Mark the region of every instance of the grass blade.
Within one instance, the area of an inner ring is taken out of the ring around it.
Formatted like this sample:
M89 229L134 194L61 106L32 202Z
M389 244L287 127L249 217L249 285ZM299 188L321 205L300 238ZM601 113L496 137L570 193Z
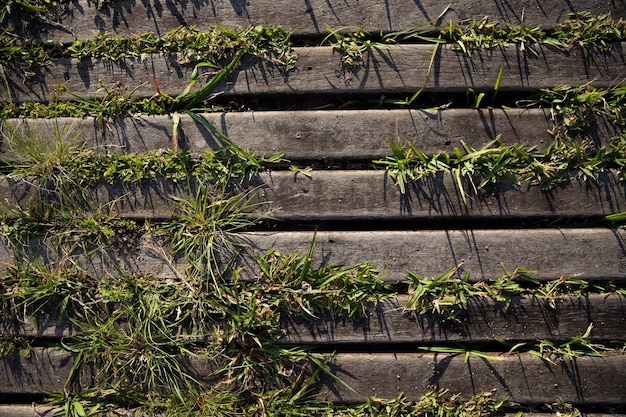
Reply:
M408 106L412 104L427 86L430 80L431 74L434 67L435 60L440 48L440 43L436 43L430 60L427 74L425 82L421 88L415 93L413 95L410 99L407 100L405 104Z

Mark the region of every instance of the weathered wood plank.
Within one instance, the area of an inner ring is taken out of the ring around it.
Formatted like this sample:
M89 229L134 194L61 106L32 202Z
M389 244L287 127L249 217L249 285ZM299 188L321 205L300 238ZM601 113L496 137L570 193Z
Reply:
M606 296L594 294L585 297L565 297L553 310L546 301L538 298L516 297L508 309L489 298L473 297L469 299L467 313L462 316L459 322L443 321L436 316L428 314L415 316L403 310L409 298L406 294L383 301L377 310L370 312L366 318L351 320L341 317L314 319L290 319L285 324L286 333L280 342L299 344L376 344L464 342L493 342L497 338L510 341L552 339L567 340L584 334L590 324L594 325L590 339L607 340L618 340L624 337L623 327L626 322L626 298L618 295Z
M219 113L204 113L203 117L241 147L262 155L284 152L287 159L294 160L334 159L353 160L365 160L383 157L390 153L389 140L410 140L426 153L450 152L464 142L476 147L499 136L504 143L530 143L545 147L553 140L547 130L554 127L549 115L542 109L524 110L485 110L453 109L449 110L362 110ZM80 119L64 118L55 120L37 119L13 119L6 122L23 132L30 132L38 141L53 140L55 129L68 132L68 138L78 135L77 142L82 142L99 153L142 153L150 150L171 148L172 120L170 116L122 117L106 124L103 130L93 118ZM183 136L180 145L193 153L220 146L219 141L206 129L187 115L181 115L179 130ZM7 159L17 159L8 143L2 143L2 156ZM606 142L611 130L599 132L598 141Z
M513 342L524 340L570 340L585 333L589 325L594 324L589 340L619 340L624 338L623 328L626 321L626 297L618 295L589 294L583 297L566 296L556 303L556 308L551 307L547 300L533 297L514 297L508 310L503 304L490 298L476 297L469 298L467 312L459 317L459 321L446 321L433 314L416 315L404 309L409 299L408 295L401 295L385 300L375 309L370 309L366 316L354 319L332 316L294 318L286 317L283 323L285 334L279 342L284 344L315 345L342 345L426 343L468 342L476 343L494 342L497 338ZM54 311L42 311L38 317L38 327L31 318L18 323L16 327L10 327L5 316L0 315L0 332L22 336L55 339L75 334L79 330L66 319L59 322Z
M470 184L466 183L464 191L459 189L452 176L446 173L422 180L410 185L405 196L385 173L380 171L314 171L311 178L289 172L273 172L261 175L257 184L260 201L266 201L273 218L291 221L382 219L391 220L468 218L498 218L502 219L583 216L601 216L623 211L626 207L626 189L611 173L602 174L597 183L587 182L571 178L567 185L547 192L523 182L518 186L504 180L480 190L474 195ZM463 193L469 194L463 202Z
M553 140L548 132L554 125L548 112L542 109L514 110L487 109L483 110L451 109L447 110L361 110L216 113L204 113L203 117L242 148L249 149L259 155L268 155L284 151L286 160L369 160L390 155L389 141L411 141L424 153L451 152L463 142L476 148L498 137L504 144L528 143L544 150ZM65 133L64 139L68 140L75 136L77 145L83 143L97 153L140 153L152 150L171 148L172 124L171 116L121 117L105 124L104 130L94 118L27 119L13 119L5 122L23 132L28 132L38 141L52 141L55 137L55 129ZM182 115L179 126L180 140L179 146L193 153L222 146L211 132L187 115ZM598 124L584 135L599 144L607 144L619 128L601 119ZM0 154L5 161L19 159L6 141L0 144Z
M256 59L245 59L218 88L225 97L258 94L284 94L299 95L322 94L412 94L424 86L434 45L398 45L383 49L374 49L364 54L364 66L350 71L340 71L340 56L330 47L293 48L299 57L296 70L284 75L267 62ZM575 50L566 53L547 47L539 49L538 57L513 45L497 49L474 51L470 57L448 45L441 47L432 69L432 73L424 92L463 93L469 88L485 91L493 90L500 68L503 68L499 91L533 92L558 85L581 85L587 83L606 87L614 85L626 78L626 69L622 52L626 45L616 45L616 50L610 53ZM23 73L5 70L9 89L0 89L0 101L8 102L7 90L15 102L49 100L57 85L61 83L72 93L87 98L93 97L101 81L108 86L119 85L131 89L143 85L135 92L138 97L154 96L154 78L158 80L161 92L175 96L182 92L189 82L192 68L179 66L173 57L150 56L146 60L130 59L116 63L93 60L60 59L24 81ZM59 99L69 99L73 97L65 92L58 92Z
M356 391L352 392L333 379L324 375L316 393L316 398L345 403L360 402L373 395L383 398L392 398L403 392L409 400L418 399L421 394L432 389L447 389L451 395L459 393L462 400L482 392L492 392L496 398L505 398L521 404L535 404L552 403L558 398L570 403L593 405L618 405L626 402L626 386L622 377L626 369L626 356L622 354L612 354L605 357L582 357L559 360L551 363L529 354L512 355L494 353L489 359L470 355L466 361L464 355L420 353L380 353L376 354L344 353L336 356L329 364L331 370ZM62 390L73 359L72 355L49 348L33 348L28 357L17 353L0 359L0 385L4 394L35 394L42 390ZM203 375L213 368L194 360L195 374ZM85 372L85 381L90 375Z
M626 186L612 171L599 174L598 181L584 181L572 176L558 188L546 192L524 181L517 185L508 180L486 185L476 193L468 181L462 191L451 174L441 173L407 185L407 194L402 194L391 178L382 170L333 170L329 171L313 171L311 178L289 171L277 171L259 174L248 183L253 201L259 204L256 211L270 211L272 219L296 222L355 220L367 220L520 219L540 219L606 215L626 211ZM183 185L164 180L151 180L139 185L131 183L101 185L85 191L95 207L108 207L122 217L139 219L150 218L162 219L170 217L175 209L171 195L183 196L188 192ZM28 180L4 177L0 179L0 191L6 205L27 208L37 190Z
M58 390L62 391L69 375L75 357L66 351L52 348L31 348L28 353L16 351L8 355L0 357L0 393L5 395L20 394L40 394L42 390Z
M553 364L531 355L495 355L490 358L482 358L471 355L466 361L463 355L404 353L389 354L341 354L331 362L331 369L344 381L354 389L356 393L350 391L327 376L317 397L339 402L353 403L362 401L367 396L375 395L382 398L392 398L403 392L408 400L415 400L425 391L431 389L447 389L451 394L460 392L460 398L466 399L481 392L492 392L496 398L505 398L521 404L553 403L557 397L569 403L582 404L622 405L626 399L626 384L622 376L626 369L626 357L622 355L612 355L600 358L586 357L558 360Z
M70 3L58 26L39 25L32 28L26 35L43 40L53 39L58 42L68 42L78 38L89 38L95 33L112 33L118 35L147 32L161 33L182 25L203 27L211 23L219 23L229 26L239 26L265 24L279 24L287 28L292 28L296 35L313 35L326 33L329 27L336 29L366 25L366 29L374 31L398 31L435 21L445 8L446 4L436 0L428 0L417 2L406 0L383 2L372 0L350 0L334 3L318 0L309 0L295 4L288 0L274 1L270 0L218 2L169 2L164 5L157 1L119 1L97 10L97 2L90 0L81 0ZM530 0L522 0L514 3L502 2L485 3L474 0L454 1L449 12L443 17L443 21L464 19L474 16L480 18L487 16L505 23L549 26L554 23L563 21L569 12L586 10L596 14L610 12L616 18L626 16L624 3L604 1L599 4L588 0L545 0L540 3Z
M537 271L532 275L543 282L573 275L586 280L622 280L626 278L626 230L597 228L555 229L403 231L343 232L318 232L316 238L316 250L313 261L315 267L328 264L350 266L366 262L385 272L383 279L390 281L404 281L409 268L427 278L435 278L456 265L460 265L460 271L470 271L470 280L479 281L502 277L501 263L510 271L522 267ZM133 247L125 247L118 250L95 251L86 257L82 253L59 254L50 241L33 239L29 250L52 267L69 259L93 276L105 276L123 271L167 280L177 273L184 273L185 262L172 256L169 248L149 236L145 236ZM272 247L282 253L306 253L314 237L313 232L258 232L239 235L252 246L243 253L239 265L246 268L242 277L253 280L260 273L251 258L254 252L264 253ZM0 245L0 264L3 269L15 262L15 252L3 241ZM23 251L16 255L22 259L26 256Z
M30 349L28 353L15 351L11 354L0 357L0 394L8 395L17 394L39 394L43 391L63 391L68 388L71 392L77 388L83 389L93 386L101 371L92 364L83 363L79 368L71 387L65 386L75 361L76 355L61 349L35 347ZM178 356L177 360L182 371L194 376L199 382L208 386L214 385L218 379L214 375L218 368L216 360L206 359L189 356Z
M436 277L455 265L460 265L460 271L470 270L470 279L476 281L500 277L502 273L501 263L510 270L521 267L537 271L533 276L541 280L549 280L576 274L585 279L620 279L626 276L626 231L605 229L565 229L558 229L405 231L341 232L318 232L316 237L317 247L314 259L317 265L325 263L350 266L365 262L373 264L381 271L386 271L384 279L391 281L403 280L409 268L429 278ZM306 253L312 239L312 232L290 232L286 233L259 233L247 235L261 253L272 247L283 253Z
M45 405L31 404L27 405L19 404L13 405L0 405L0 417L51 417L55 415L57 409Z

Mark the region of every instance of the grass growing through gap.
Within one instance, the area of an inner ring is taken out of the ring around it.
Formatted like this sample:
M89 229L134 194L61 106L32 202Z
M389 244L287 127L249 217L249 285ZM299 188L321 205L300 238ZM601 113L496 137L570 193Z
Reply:
M239 147L198 115L191 113L193 117L199 119L201 123L216 135L223 145L214 150L207 150L193 156L187 151L157 150L139 154L116 154L96 155L92 149L87 149L80 139L80 128L72 125L61 126L55 119L52 123L52 138L40 128L37 122L29 124L14 124L4 121L0 126L0 133L3 142L13 156L3 161L2 171L15 179L31 177L42 183L55 185L68 184L81 188L104 182L112 184L121 182L138 184L146 180L161 178L182 182L192 179L211 182L218 188L223 188L235 182L245 180L270 167L282 162L283 153L279 153L265 157L258 157L248 150Z
M21 125L9 123L5 121L0 122L0 137L4 146L18 158L14 161L3 161L5 165L11 167L6 170L17 174L24 173L30 176L37 177L43 181L61 183L66 181L71 182L73 176L64 168L68 163L83 153L80 141L80 132L76 125L72 124L60 125L55 119L52 123L52 132L40 133L38 124L31 127L28 123Z
M557 137L563 137L573 132L579 131L595 124L599 118L604 118L612 123L622 126L626 123L626 84L622 83L611 88L597 88L588 83L581 86L574 87L566 86L557 86L551 89L545 89L536 101L531 100L529 104L549 108L555 121L555 126L550 133ZM521 105L526 104L521 101Z
M622 213L617 213L610 215L609 215L604 218L613 224L616 225L623 227L626 225L626 212L620 212Z
M174 56L180 64L191 64L199 62L209 62L216 65L222 60L230 58L240 50L245 50L247 54L267 60L275 64L283 71L288 71L293 68L297 57L291 52L290 32L276 25L262 26L251 26L235 29L220 25L214 24L202 30L195 27L182 26L166 32L160 36L149 32L133 35L127 38L101 34L91 40L75 42L64 51L62 55L77 58L93 58L113 61L128 58L144 58L151 54L162 54L166 56Z
M287 347L279 344L283 331L282 322L287 316L317 317L328 314L358 317L375 307L377 302L396 293L398 285L381 281L380 275L371 265L363 264L352 267L314 266L314 240L309 251L303 255L281 254L273 250L258 254L256 261L261 272L257 281L242 281L239 269L232 269L231 280L214 281L208 271L195 268L181 271L168 280L114 273L106 277L91 276L78 268L40 273L46 266L27 261L19 270L10 270L1 285L8 291L3 297L17 316L60 302L64 307L60 317L69 309L78 333L64 340L64 347L77 355L74 378L86 367L98 369L91 389L74 393L51 393L49 399L67 415L80 415L80 408L98 413L126 408L177 415L200 413L227 415L233 411L266 413L279 412L307 413L314 410L340 412L349 415L392 404L399 410L415 412L417 404L404 401L400 404L373 399L362 405L344 408L307 400L307 394L316 377L326 375L325 364L328 356L311 353L306 347ZM458 319L470 296L491 296L505 303L520 294L543 295L556 303L563 294L608 290L576 279L563 279L557 283L538 283L525 270L505 271L502 277L487 283L470 284L468 275L459 278L454 267L437 279L427 280L409 271L410 302L404 307L415 314L434 313L451 320ZM583 354L586 334L579 339L558 343L550 341L515 347L512 351L542 351L546 356L567 348L572 356ZM217 385L207 392L203 385L208 379L217 378ZM211 371L202 375L195 373L201 363ZM452 414L457 401L446 402ZM313 368L305 372L301 366L307 363ZM223 268L213 275L224 277Z
M0 34L0 59L6 67L19 70L27 77L34 74L33 70L48 66L58 58L98 59L106 61L118 61L126 59L136 59L145 60L151 55L162 55L175 58L180 65L194 65L201 62L207 62L216 66L225 61L229 61L240 51L252 56L268 61L284 72L294 69L297 57L292 51L291 32L276 25L262 26L249 26L235 29L213 23L204 29L182 26L159 35L150 32L132 35L128 37L116 37L106 33L100 34L89 40L78 40L68 46L53 44L52 45L20 41L6 32Z
M574 276L564 277L543 283L532 277L532 271L520 267L510 272L502 264L503 273L500 277L476 282L470 282L470 271L466 270L461 274L458 266L452 268L435 278L426 278L409 269L407 276L409 298L403 309L417 317L424 314L433 314L445 321L459 321L463 313L467 310L468 300L472 297L488 297L503 304L504 309L508 309L514 297L524 296L537 297L547 302L548 306L555 309L564 296L580 296L591 293L609 294L614 293L626 295L626 290L611 283L592 283Z
M408 185L412 182L440 173L451 173L465 203L469 194L468 187L475 194L480 189L491 183L495 183L504 178L516 184L526 180L532 185L540 186L544 190L549 190L568 180L569 173L573 171L582 180L596 180L601 173L615 169L620 180L626 180L626 137L622 134L613 138L608 147L598 147L589 140L582 141L564 138L557 138L542 152L534 146L523 144L505 145L498 140L494 140L476 149L462 142L462 148L455 148L453 153L438 153L429 155L422 152L414 145L410 143L406 145L390 142L392 155L372 162L384 169L397 184L402 194L406 194Z
M347 407L345 411L340 409L337 415L342 416L378 416L401 417L417 416L424 417L431 415L442 417L459 417L463 416L472 417L490 416L501 415L511 404L507 401L495 399L490 393L483 393L475 395L468 401L459 401L458 397L449 394L442 390L427 391L416 402L410 402L401 394L392 399L384 400L377 398L370 398L363 404L352 407Z
M384 49L389 46L385 43L373 41L371 35L364 31L365 25L355 29L352 33L347 34L341 33L348 29L346 28L334 30L330 28L328 29L329 33L321 43L322 45L328 43L333 46L333 50L341 53L341 62L343 67L350 71L363 65L363 58L365 52L372 48L380 49Z
M317 376L330 376L325 362L331 357L313 353L305 347L287 347L280 344L283 318L297 316L314 318L326 314L360 317L399 288L383 281L373 265L361 264L353 267L317 266L313 263L315 240L306 254L259 253L254 262L261 272L258 281L245 281L235 259L246 243L233 237L255 223L254 204L246 194L231 195L232 184L280 160L280 154L263 160L237 147L197 114L211 100L216 87L246 53L266 59L285 70L293 64L287 36L281 29L256 27L233 32L180 29L158 38L148 33L127 39L103 35L91 41L75 43L65 50L7 42L0 49L25 71L37 62L44 64L57 55L106 59L143 58L149 53L178 53L180 63L198 62L188 88L175 98L159 91L152 99L135 100L131 91L105 86L92 98L75 97L74 103L54 101L47 107L8 105L4 114L57 115L92 115L104 121L122 115L165 112L188 113L222 140L224 148L197 156L177 151L175 138L172 151L133 155L96 156L74 142L55 139L51 147L38 149L39 142L28 143L29 134L14 146L30 157L5 169L17 178L33 175L53 184L79 184L78 190L101 181L139 182L161 176L188 183L194 192L186 199L175 198L176 210L170 222L154 225L147 223L144 232L164 236L173 254L184 257L189 265L166 280L115 271L105 276L92 276L71 256L62 257L56 265L32 258L32 253L16 251L17 262L2 276L3 303L16 314L33 313L44 305L60 304L59 317L74 317L79 333L64 340L64 347L78 356L67 392L48 393L49 402L59 406L62 415L96 415L130 408L173 415L403 415L478 416L500 414L507 405L485 393L463 403L440 392L429 392L413 404L401 396L390 400L368 399L365 404L345 407L305 400ZM467 184L474 190L504 177L516 180L520 174L547 188L559 183L561 170L577 164L581 176L591 178L608 168L624 170L624 138L616 138L608 150L591 148L587 143L574 146L555 133L559 141L546 154L524 145L512 149L495 141L477 150L465 145L450 155L427 156L411 146L392 145L395 160L387 158L383 164L397 170L403 192L407 182L417 176L451 170L460 188ZM364 51L403 39L435 42L429 76L440 44L451 43L468 55L473 48L494 47L499 36L532 51L533 43L565 48L598 43L600 49L610 49L611 43L624 38L622 21L579 15L549 37L523 24L500 34L494 22L474 20L463 29L452 24L431 36L419 30L373 40L360 28L350 36L330 31L346 67L362 65ZM444 320L460 320L470 297L489 296L508 305L515 295L538 295L555 308L562 295L624 290L565 277L548 283L538 283L523 269L507 272L501 278L472 285L468 272L460 276L456 267L433 279L426 279L411 270L408 274L410 300L404 308L410 314L437 314ZM65 202L59 206L37 202L28 209L6 209L1 220L3 234L11 238L16 248L25 250L25 236L56 236L56 246L72 251L78 240L84 252L97 253L115 237L135 233L140 225L115 218L108 206L98 208L95 215L76 218L76 197L59 186L51 187ZM564 119L563 135L586 126L599 108L605 116L619 120L624 95L618 88L605 91L588 86L547 90L540 105L553 105L556 116ZM589 346L599 352L603 348L588 344L589 333L569 341L514 345L510 350L576 356ZM71 393L69 389L84 368L92 365L101 371L94 376L93 388ZM201 71L224 61L228 61L206 85L193 91ZM201 363L212 371L204 375L196 374L190 363ZM209 392L203 385L207 375L221 380ZM472 101L478 108L486 96L479 92ZM0 342L14 348L15 337ZM519 173L516 164L534 166ZM22 134L7 127L9 137ZM500 85L496 82L493 102Z
M49 20L53 16L57 15L63 7L64 0L5 0L0 7L0 24L13 23L17 23L21 25L27 25L33 21L39 20L44 22ZM13 22L8 22L10 20Z
M77 333L63 341L64 348L78 355L67 388L77 381L83 369L97 369L90 389L73 394L53 393L49 396L53 404L59 404L67 415L80 415L79 408L101 412L130 407L156 412L167 410L169 415L192 415L195 411L216 408L221 412L222 400L227 400L229 409L297 408L319 374L331 374L326 368L327 355L313 354L304 347L283 347L278 342L283 333L282 319L299 314L311 315L332 312L357 316L384 294L378 287L383 285L373 267L363 265L347 268L327 266L318 269L311 264L311 252L304 257L280 255L275 252L260 254L258 260L263 272L259 281L242 281L235 270L231 280L214 281L207 272L195 269L178 274L171 280L159 280L147 276L113 275L106 277L91 276L75 271L66 273L66 280L61 280L61 271L51 274L49 279L32 275L39 266L29 263L19 275L12 270L3 281L3 288L9 288L11 303L5 306L14 309L16 316L37 310L48 303L63 305L62 317L69 308ZM96 393L101 393L106 403L94 400ZM204 385L212 379L213 386L209 392ZM206 369L202 375L197 374L198 369ZM44 278L50 285L42 285Z
M383 99L384 103L409 106L413 104L429 83L441 46L447 45L469 56L476 50L498 48L516 44L522 52L527 51L535 56L539 56L537 49L546 46L565 51L575 48L587 48L592 47L603 52L613 51L615 43L626 40L626 23L623 19L615 20L609 13L597 15L584 11L570 13L568 18L562 23L557 23L547 30L539 26L503 24L487 17L481 18L473 18L458 22L449 21L448 24L440 24L441 19L451 7L449 3L437 17L431 21L403 31L384 34L380 32L376 37L365 31L365 26L359 27L351 34L343 34L347 29L329 29L329 34L321 43L333 45L333 49L341 53L342 65L350 70L363 65L364 54L371 49L383 49L392 44L413 42L430 43L434 45L423 85L419 90L405 100ZM468 89L468 102L471 95L472 108L478 108L485 96L484 92L476 92ZM495 100L504 68L500 68L492 97L492 105Z
M549 362L555 364L554 359L560 359L567 358L571 360L577 357L584 356L604 356L606 352L616 350L609 347L596 343L592 343L589 339L593 326L592 322L583 335L574 337L569 340L561 342L556 342L548 340L542 340L538 342L521 342L514 345L510 348L509 353L520 352L524 352L529 353Z
M233 264L237 254L246 244L234 236L236 232L244 231L256 223L256 218L250 213L258 204L253 202L250 195L242 193L229 196L223 191L217 191L208 185L201 182L196 185L195 195L189 199L173 197L177 207L170 222L158 227L158 233L166 235L168 240L171 244L174 254L183 254L192 269L191 276L199 276L200 280L210 276L209 282L216 286L224 280L223 274L231 272ZM227 267L220 270L220 264Z
M617 20L613 19L610 13L595 15L587 11L572 12L564 22L553 24L551 28L545 30L539 26L533 26L523 23L518 25L504 24L495 20L491 20L487 17L479 18L475 17L457 22L450 21L446 24L441 24L438 29L428 25L422 25L399 32L389 33L382 37L383 43L394 43L412 41L432 42L450 44L455 48L469 55L475 49L488 49L505 46L509 44L518 45L522 51L528 51L537 55L536 47L543 45L565 50L575 47L584 48L592 46L602 51L609 51L613 49L613 44L626 39L626 22L622 19ZM430 24L437 22L448 11L449 5L438 18Z

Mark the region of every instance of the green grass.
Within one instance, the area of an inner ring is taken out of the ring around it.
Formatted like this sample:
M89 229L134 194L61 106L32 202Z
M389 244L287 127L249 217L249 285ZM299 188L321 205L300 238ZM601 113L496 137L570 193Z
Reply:
M253 191L239 189L252 175L283 162L281 154L261 158L237 146L200 115L211 108L217 87L245 55L265 60L288 72L295 64L289 31L273 25L231 29L214 25L205 29L179 28L159 36L148 33L123 38L106 34L65 45L21 43L5 32L0 38L0 62L27 75L61 57L110 60L146 58L150 54L176 55L179 64L196 66L187 88L174 97L161 92L154 79L155 95L147 100L117 86L99 85L91 96L62 101L53 96L48 103L4 104L0 117L95 116L103 132L111 119L139 114L173 114L172 149L136 154L96 155L81 142L80 130L54 124L52 137L4 121L2 142L19 158L3 162L2 171L15 180L32 182L40 188L28 207L3 206L0 216L0 235L10 243L15 259L0 276L1 304L10 320L0 340L0 353L7 354L42 341L21 338L15 325L49 308L61 320L71 319L76 333L56 346L76 355L73 370L64 392L46 393L48 404L58 407L59 415L83 417L133 409L172 416L233 415L439 416L448 417L499 415L516 407L485 392L465 401L441 391L426 392L419 400L368 398L364 403L350 406L331 404L310 399L313 385L321 376L343 384L326 366L334 355L317 353L309 347L281 345L285 318L312 319L329 316L357 319L366 317L380 302L401 292L410 298L402 310L416 319L428 314L441 322L462 320L471 297L490 297L508 308L516 296L538 297L554 310L567 295L626 293L621 283L589 282L572 276L539 283L527 269L504 270L501 276L475 283L455 265L434 279L409 270L402 284L383 281L383 273L367 263L350 266L318 264L315 238L306 253L255 252L250 262L260 271L256 280L247 280L238 260L241 252L254 252L241 236L261 219ZM547 189L560 185L564 173L574 169L580 178L592 180L604 171L615 170L626 180L626 140L621 134L603 148L569 137L593 125L599 116L623 126L626 89L623 84L607 89L585 86L557 86L517 105L549 108L555 120L554 141L545 151L524 144L505 145L497 139L477 149L465 144L451 153L425 154L414 146L391 143L391 156L378 161L406 193L411 181L449 171L465 198L481 188L504 179L529 182ZM370 35L364 28L330 30L326 40L341 56L341 66L352 71L361 66L368 50L403 42L424 42L434 44L425 86L444 43L470 56L473 50L513 44L534 54L540 46L567 49L592 46L606 52L625 37L623 20L581 13L548 30L526 25L502 25L484 18L434 27L418 27L399 33ZM175 208L167 220L138 223L117 217L113 204L94 204L89 197L90 188L99 184L140 183L159 178L175 181L188 193L171 198ZM111 249L123 251L139 237L162 243L162 256L175 267L169 279L133 274L118 265L103 275L90 273L85 265L93 255L115 264ZM568 340L538 340L499 344L511 353L533 354L548 360L623 351L619 345L591 343L591 326L586 333ZM178 148L180 114L188 114L222 142L219 149L192 155ZM0 11L0 21L12 16L39 15L46 0L12 0ZM468 106L475 108L495 104L503 75L500 67L492 93L468 91ZM420 346L420 352L474 355L488 360L490 355L473 346ZM77 388L77 375L93 366L97 371L89 388ZM53 256L43 260L29 245L39 242L47 245ZM212 79L198 88L201 70L216 70ZM209 372L199 375L188 362L214 365ZM557 400L553 409L575 414L577 410ZM292 165L292 171L309 177L312 170ZM398 104L413 105L423 89ZM607 217L607 222L623 222L622 213ZM208 390L203 378L216 379Z
M589 140L576 140L565 137L557 138L544 150L538 150L536 146L524 144L505 145L496 139L476 149L462 142L462 148L455 148L453 153L437 153L430 155L421 152L415 145L390 142L392 155L372 162L384 169L397 184L402 194L406 194L408 186L416 181L441 173L450 173L465 203L468 195L475 195L482 187L506 179L518 185L522 181L538 186L543 190L552 190L567 180L572 172L583 181L597 180L599 175L610 170L615 170L620 181L626 180L626 137L622 134L612 138L608 146L598 147Z
M160 54L174 58L182 65L194 65L201 62L208 62L214 65L230 60L240 51L252 56L266 60L286 72L294 68L297 56L292 53L291 46L290 32L276 25L262 26L250 26L234 29L221 25L213 24L202 30L195 27L181 27L170 30L160 35L149 32L123 37L116 37L105 33L88 40L78 40L69 45L43 44L32 42L21 42L7 33L0 33L0 58L7 67L20 69L26 73L35 68L46 67L58 58L97 59L108 61L116 61L132 58L144 60L151 54Z
M57 0L5 0L0 8L0 24L5 23L10 19L16 21L20 24L27 24L34 20L41 19L46 20L51 14L55 14L59 8L61 2Z
M288 317L317 317L330 314L357 318L363 316L384 298L394 296L401 287L380 280L380 275L372 266L364 264L350 267L315 266L314 241L306 254L282 254L272 251L259 253L256 260L261 273L257 281L244 281L239 278L240 271L233 269L231 279L213 280L207 273L196 268L180 271L168 280L117 273L106 277L90 276L69 260L54 269L25 252L15 253L21 261L2 278L4 306L20 321L23 314L35 314L43 308L60 305L59 318L72 317L77 334L63 340L63 347L76 355L75 376L84 368L100 370L91 388L77 393L51 393L49 399L67 415L80 415L80 408L97 413L130 407L173 415L190 415L199 412L227 415L234 410L245 412L263 408L269 412L303 415L314 410L356 415L369 412L374 415L390 406L400 415L412 415L418 410L444 410L452 416L460 412L461 403L437 393L437 401L411 403L402 399L386 401L371 399L363 405L342 407L307 400L308 389L317 377L328 374L325 363L331 356L311 353L306 347L281 345L282 320ZM438 314L442 320L456 320L463 312L469 297L490 296L506 305L515 295L537 295L556 305L563 295L610 291L615 289L571 278L545 283L534 280L526 270L504 271L502 278L471 284L468 276L458 277L454 268L434 280L425 279L413 272L408 272L409 300L404 309L414 314ZM587 335L566 342L546 341L506 347L513 352L538 352L547 357L564 352L573 357L591 353L584 349L592 347L599 352L615 348L588 343ZM208 393L199 382L199 375L186 365L188 360L215 363L214 376L221 382ZM466 354L463 348L430 346L430 351ZM483 399L485 408L478 415L487 415L492 406L501 409L503 402ZM188 238L186 232L177 237L175 230L170 236L170 248ZM479 350L472 351L474 355L483 355ZM204 243L191 247L202 249Z

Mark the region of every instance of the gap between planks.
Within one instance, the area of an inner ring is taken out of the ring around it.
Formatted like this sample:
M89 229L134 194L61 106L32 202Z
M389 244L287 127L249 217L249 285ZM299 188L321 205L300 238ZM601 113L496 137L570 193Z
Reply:
M244 59L217 89L225 97L243 97L257 94L302 96L335 94L410 95L424 87L423 93L466 93L468 88L488 92L492 91L498 77L499 69L503 69L499 92L537 93L540 89L563 85L577 86L589 83L599 87L612 87L626 78L623 52L626 44L616 44L612 52L606 53L590 50L573 49L566 53L547 47L538 47L538 57L513 45L495 49L472 51L471 57L447 45L440 47L428 83L425 87L431 58L435 45L395 45L382 49L371 49L364 54L363 66L349 71L341 68L341 57L330 47L293 48L298 57L296 70L284 74L267 62L256 58ZM33 69L34 75L25 82L23 74L18 71L5 69L6 80L13 102L48 101L53 92L62 100L73 99L69 92L55 92L55 85L63 84L71 94L92 98L101 82L110 87L116 85L132 90L140 85L135 94L138 98L154 96L154 79L158 79L160 91L175 97L185 89L191 77L192 66L179 66L174 58L151 55L144 60L132 59L114 62L91 59L80 60L64 58L45 68ZM10 102L6 89L0 89L0 102ZM199 85L213 75L199 77Z
M11 405L0 405L0 417L50 417L54 416L57 409L44 405L34 403L30 405L23 405L19 404ZM522 417L561 417L562 413L548 413L524 412ZM595 413L583 413L584 417L626 417L626 414L617 414L613 413L609 414ZM163 415L159 414L133 413L131 417L164 417ZM518 413L511 412L502 414L502 417L521 417Z

